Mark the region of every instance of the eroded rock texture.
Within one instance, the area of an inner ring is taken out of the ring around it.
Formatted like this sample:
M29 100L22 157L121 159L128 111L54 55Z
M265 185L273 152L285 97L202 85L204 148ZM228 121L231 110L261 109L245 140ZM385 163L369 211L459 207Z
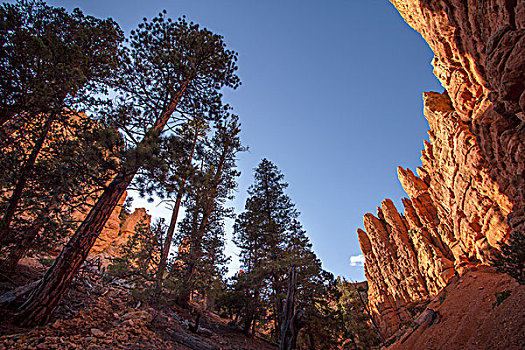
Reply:
M131 237L140 224L144 225L149 228L151 221L151 216L147 213L145 208L136 208L122 223L117 215L118 222L115 229L108 227L109 221L92 248L89 255L100 257L107 260L119 256L121 247L128 242ZM115 210L112 214L112 218L115 217ZM118 206L114 209L120 211Z
M424 114L430 125L429 138L421 157L423 166L417 169L417 175L408 169L398 168L399 179L410 199L403 199L404 215L399 214L390 199L383 201L376 216L367 213L364 218L365 231L358 231L361 247L366 259L365 269L369 285L369 299L371 308L385 336L392 334L402 324L411 320L411 305L437 294L455 273L462 274L468 266L490 262L499 247L499 242L508 239L510 233L525 230L525 1L481 0L462 1L458 0L391 0L410 26L422 34L434 52L434 72L445 88L444 94L431 92L424 94L425 105Z
M149 227L151 223L151 217L144 208L137 208L128 216L122 222L121 217L121 211L127 196L127 191L120 199L118 204L113 211L104 228L95 242L89 253L90 258L101 258L102 265L106 265L111 259L119 256L120 249L131 237L140 223ZM89 205L74 214L75 219L81 222L88 213ZM58 254L58 251L54 253Z

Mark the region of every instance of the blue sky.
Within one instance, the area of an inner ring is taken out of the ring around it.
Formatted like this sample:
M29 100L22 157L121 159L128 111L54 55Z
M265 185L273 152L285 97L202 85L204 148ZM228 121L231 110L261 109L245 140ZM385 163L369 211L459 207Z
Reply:
M280 167L289 185L288 193L302 214L300 218L325 269L354 280L364 280L364 272L355 257L360 254L356 231L362 224L362 215L373 212L384 198L391 198L400 209L400 199L406 195L397 180L396 167L400 165L414 169L420 165L420 154L428 125L422 114L422 92L427 91L442 91L440 84L432 74L432 53L419 34L411 29L387 0L332 0L328 1L286 0L170 0L129 1L117 0L62 0L48 3L68 8L79 7L86 13L99 17L113 17L128 34L144 17L151 18L164 8L174 18L185 14L188 18L224 36L229 48L239 52L239 75L243 83L239 89L225 94L227 100L241 118L243 127L242 140L251 150L240 156L239 165L242 175L239 180L239 190L234 204L238 212L243 209L247 187L252 183L252 171L264 156ZM156 216L167 214L162 209L149 207L151 212ZM230 245L227 252L236 253Z

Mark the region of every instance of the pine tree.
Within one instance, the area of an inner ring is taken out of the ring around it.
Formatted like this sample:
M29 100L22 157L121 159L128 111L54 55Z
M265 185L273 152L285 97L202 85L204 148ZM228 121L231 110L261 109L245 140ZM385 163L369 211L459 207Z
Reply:
M336 348L339 344L339 337L341 333L341 325L337 310L334 305L339 298L339 294L335 284L334 276L322 268L321 262L313 251L311 243L299 221L294 220L290 229L285 236L284 264L293 267L297 276L296 309L303 312L302 323L304 331L298 334L297 344L302 348Z
M197 111L211 119L220 119L227 106L222 105L220 89L225 86L235 88L240 84L236 74L236 54L226 49L222 37L187 21L183 18L173 21L162 14L150 21L141 23L136 31L132 31L128 47L122 49L118 77L113 83L119 95L117 105L106 113L107 121L113 121L113 125L121 130L128 146L116 175L101 195L89 213L25 303L19 308L18 319L20 324L26 326L44 323L48 320L69 287L71 280L83 263L114 208L139 169L158 147L162 132L173 122L178 123L188 115L195 115Z
M159 296L153 290L155 286L155 278L159 263L162 249L162 243L166 230L166 226L164 220L160 219L150 225L143 221L139 222L135 229L135 231L128 241L121 247L119 257L115 258L108 267L108 274L128 282L134 286L133 293L138 298L150 300Z
M73 106L92 103L94 99L91 95L95 92L104 92L106 86L104 82L109 78L117 63L117 50L123 38L123 34L116 22L110 19L100 19L84 15L78 8L69 13L65 9L48 6L42 1L31 1L18 1L14 4L4 3L0 6L0 42L2 49L0 53L0 124L2 128L2 137L6 136L8 129L16 128L20 120L27 121L42 113L53 119L53 114L59 113L65 108L76 110Z
M77 225L74 217L96 199L96 195L110 179L116 167L115 159L111 156L118 148L118 138L114 133L85 115L71 112L67 121L69 127L65 129L56 127L51 130L50 137L42 147L34 166L35 174L28 179L10 226L9 234L4 239L2 250L10 250L7 265L8 270L12 270L20 259L33 247L40 251L54 249ZM10 164L6 160L10 158L14 161L12 167L6 167L3 177L3 185L0 193L10 193L17 183L18 157L23 156L24 144L16 144L0 148L4 151L0 156L1 164ZM0 195L0 208L8 207L10 195Z
M210 130L207 122L200 118L193 118L175 130L173 134L163 140L160 151L155 161L150 160L144 170L139 174L134 182L141 197L156 195L160 199L171 206L172 213L168 227L157 273L157 288L161 287L168 261L169 252L173 242L182 202L189 188L194 181L199 172L196 164L203 160L203 154L206 141L206 135Z
M336 279L336 286L341 296L337 299L337 308L340 314L341 320L343 327L342 332L343 338L347 338L354 348L358 348L357 344L364 348L372 348L379 345L381 341L381 336L375 328L372 320L367 310L367 289L366 282L360 283L352 283L340 278Z
M334 348L339 345L342 328L339 315L335 304L339 297L333 275L323 270L320 261L313 252L311 243L298 219L299 214L291 200L285 192L287 184L283 181L284 177L274 164L264 158L255 170L255 182L249 189L244 211L237 216L234 226L234 241L241 250L240 255L242 270L234 279L228 290L230 297L224 297L221 305L231 306L233 311L241 318L239 322L245 331L254 330L256 321L259 329L268 330L272 339L293 348L296 344L301 348ZM291 292L289 284L292 277L295 281L295 292ZM293 308L287 299L293 294ZM290 333L292 322L294 331ZM295 277L289 275L293 270Z
M507 273L514 278L521 284L525 284L525 232L514 230L506 243L500 243L501 251L498 255L493 263L493 265L497 267L500 272Z
M122 33L118 25L110 19L104 20L85 15L77 8L70 14L62 8L49 7L43 1L20 1L14 4L1 4L0 9L0 43L2 47L0 55L0 137L3 148L16 149L21 153L14 164L16 172L16 180L10 189L0 222L0 244L10 236L11 225L29 181L35 174L35 167L42 150L50 136L51 130L73 128L71 115L72 111L89 108L100 102L94 95L106 91L106 80L111 77L117 62L117 50L123 38Z
M254 172L255 182L248 190L249 197L246 202L245 211L237 218L234 228L236 245L241 249L241 261L246 279L250 279L257 283L253 288L253 299L249 302L256 307L251 309L264 309L269 310L269 316L273 323L272 333L275 340L279 339L280 326L281 322L280 316L283 308L284 290L286 285L283 276L289 267L282 264L284 257L284 234L291 229L293 221L298 215L294 205L284 191L288 185L282 181L284 177L279 171L275 165L264 158ZM246 312L244 323L248 329L258 316L250 313ZM263 295L258 290L269 290L271 295Z
M189 301L191 292L196 288L196 284L219 277L218 273L225 260L222 253L224 246L224 218L232 216L232 209L225 207L226 201L233 199L233 192L236 187L236 179L239 174L235 166L237 153L244 150L239 138L240 128L237 116L232 115L227 119L220 122L215 126L216 131L210 141L202 160L202 167L189 192L185 204L186 216L181 223L179 232L180 242L184 241L188 248L186 253L177 257L183 264L181 271L181 285L185 287L180 292L180 301L185 304Z

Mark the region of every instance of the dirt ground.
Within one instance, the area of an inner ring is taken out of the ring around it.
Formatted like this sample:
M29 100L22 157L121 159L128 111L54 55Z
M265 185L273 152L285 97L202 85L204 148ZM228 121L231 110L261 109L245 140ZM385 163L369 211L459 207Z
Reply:
M493 269L486 266L482 266L469 271L460 278L456 277L428 306L426 310L431 309L426 315L433 315L425 321L423 316L420 325L415 324L394 344L386 349L390 350L415 349L436 350L440 349L445 350L485 350L521 350L525 349L525 286L520 285L507 275L498 273Z

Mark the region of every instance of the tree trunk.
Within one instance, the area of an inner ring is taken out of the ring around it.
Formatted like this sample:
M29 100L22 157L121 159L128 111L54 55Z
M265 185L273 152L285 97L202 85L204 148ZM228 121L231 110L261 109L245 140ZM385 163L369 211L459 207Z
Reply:
M274 303L275 312L274 315L274 326L275 338L276 342L280 342L279 341L281 334L282 320L283 304L281 298L279 297L279 293L281 289L281 285L279 280L279 276L274 272L272 277L273 281L274 297L275 298Z
M165 269L167 264L167 260L169 253L174 234L179 211L183 195L182 189L181 188L177 194L176 201L172 214L163 247L160 259L156 277L156 287L159 288L162 286L163 277Z
M88 215L55 260L53 265L46 273L25 303L19 308L17 316L18 323L22 326L33 326L46 323L49 319L69 287L73 278L86 259L90 250L111 214L133 177L134 173L123 178L120 176L116 177L103 193Z
M62 250L52 266L46 273L25 303L18 309L17 322L22 326L33 326L46 323L49 319L60 302L63 296L70 286L72 280L86 259L89 252L129 184L140 167L138 163L132 160L123 164L118 174L106 188L82 223ZM137 147L142 148L146 145L157 135L162 131L181 99L189 81L185 80L175 95L167 110L163 112L148 131Z
M188 176L183 178L183 179L179 190L177 194L175 205L173 209L172 214L164 243L157 273L157 277L156 286L159 290L162 285L163 277L165 269L167 264L167 260L169 253L177 221L182 199L184 195L185 189L185 185L187 181ZM195 129L195 135L193 140L192 149L188 161L188 165L191 166L196 146L199 130Z
M10 198L5 212L0 225L0 245L8 238L11 223L27 183L28 178L31 176L34 166L49 132L54 121L54 117L49 117L46 122L28 158L24 164L19 174L17 183Z
M229 144L225 144L219 162L214 178L213 187L213 191L207 199L208 204L196 235L194 238L194 244L190 247L189 260L190 261L184 280L184 285L190 285L196 271L197 266L197 262L200 258L202 251L201 247L204 234L210 217L213 211L215 198L217 194L218 187L220 183L220 179L224 165L226 160L226 156L229 151ZM187 303L190 298L191 288L186 288L180 299L183 303Z
M31 247L35 239L36 238L46 222L48 221L50 214L48 214L58 206L57 202L57 196L54 196L47 204L38 217L32 222L31 226L27 229L20 242L11 251L7 260L6 266L7 270L11 272L15 269L19 262L27 253Z
M295 296L297 284L297 277L294 268L290 268L289 275L289 281L287 295L284 307L282 323L281 327L280 350L294 350L296 347L296 343L299 332L303 325L302 318L303 320L303 313L301 310L297 311L295 309Z

